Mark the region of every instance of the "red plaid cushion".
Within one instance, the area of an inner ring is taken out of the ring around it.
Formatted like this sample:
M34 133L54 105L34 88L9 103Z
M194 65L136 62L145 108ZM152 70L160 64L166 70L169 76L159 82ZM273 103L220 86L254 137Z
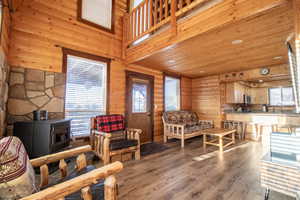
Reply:
M116 114L114 115L108 115L96 116L96 118L95 118L97 130L101 132L110 133L116 131L120 131L125 129L124 118L124 117L125 116Z

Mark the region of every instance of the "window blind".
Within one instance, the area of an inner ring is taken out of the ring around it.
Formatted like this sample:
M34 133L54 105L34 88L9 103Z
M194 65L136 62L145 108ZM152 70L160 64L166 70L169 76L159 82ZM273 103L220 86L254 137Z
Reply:
M68 55L67 58L67 80L66 89L65 112L65 117L68 119L72 119L71 124L71 132L73 137L89 135L90 133L90 118L97 115L106 114L106 101L107 85L106 87L107 79L107 65L106 63Z
M83 0L82 3L82 18L89 21L107 28L110 29L111 29L112 23L111 25L112 15L112 0Z

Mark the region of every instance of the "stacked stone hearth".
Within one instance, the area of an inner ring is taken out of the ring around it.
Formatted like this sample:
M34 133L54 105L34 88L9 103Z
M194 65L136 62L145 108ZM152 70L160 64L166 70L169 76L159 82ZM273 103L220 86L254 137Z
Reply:
M8 124L11 125L16 121L21 121L32 120L33 116L32 112L35 110L47 110L49 119L60 119L64 118L64 107L65 85L65 81L66 79L65 74L61 73L47 72L39 70L27 69L23 68L13 67L11 69L9 83L9 95L7 108L8 110Z
M8 84L9 70L9 66L7 62L6 61L4 54L2 50L0 50L0 138L4 135L6 128L6 107L8 96Z

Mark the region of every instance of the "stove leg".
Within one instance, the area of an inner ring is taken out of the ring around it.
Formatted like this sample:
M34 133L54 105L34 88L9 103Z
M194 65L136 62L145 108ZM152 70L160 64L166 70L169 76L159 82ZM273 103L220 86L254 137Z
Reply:
M266 189L265 191L265 195L264 200L268 200L269 198L270 189Z

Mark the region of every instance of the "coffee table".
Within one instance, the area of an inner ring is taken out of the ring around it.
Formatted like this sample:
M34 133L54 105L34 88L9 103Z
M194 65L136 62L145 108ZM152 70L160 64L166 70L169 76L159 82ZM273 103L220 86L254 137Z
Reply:
M223 152L223 149L228 146L234 144L235 144L235 136L236 130L234 129L212 128L214 129L207 129L202 131L203 133L203 148L205 152L206 150L206 145L211 145L219 147L220 152ZM209 141L207 141L207 135L212 136L213 136L213 139ZM225 140L230 141L225 144L224 141Z

